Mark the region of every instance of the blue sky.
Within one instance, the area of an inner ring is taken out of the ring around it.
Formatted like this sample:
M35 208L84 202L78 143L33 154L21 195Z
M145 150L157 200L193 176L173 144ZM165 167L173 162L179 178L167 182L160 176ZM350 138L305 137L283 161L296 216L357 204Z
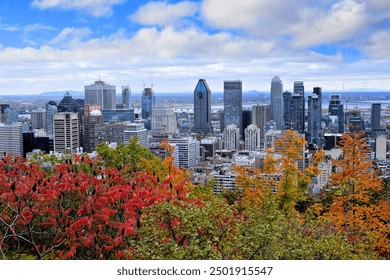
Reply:
M244 0L152 1L127 0L16 0L18 1L0 1L0 94L28 94L49 91L74 90L82 91L84 86L100 78L108 83L116 85L130 85L133 92L141 92L143 84L153 83L156 92L192 92L199 78L205 78L213 92L222 91L223 80L242 79L244 90L268 91L273 75L280 75L286 90L291 89L294 80L303 80L308 90L314 86L322 86L325 91L359 90L390 90L390 0L305 0L295 1L273 0Z

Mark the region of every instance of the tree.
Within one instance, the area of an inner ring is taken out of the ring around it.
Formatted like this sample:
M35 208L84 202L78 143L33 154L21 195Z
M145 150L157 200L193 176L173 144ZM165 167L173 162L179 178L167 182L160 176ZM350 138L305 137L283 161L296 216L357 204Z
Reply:
M353 243L357 243L361 242L372 247L379 256L390 258L390 243L389 238L390 226L389 222L390 218L390 203L388 200L374 199L383 187L381 178L379 178L373 168L373 164L369 157L370 150L367 143L367 139L360 133L354 133L352 134L344 134L341 141L342 158L335 161L335 164L337 172L332 174L331 179L331 185L336 188L334 195L333 200L328 209L322 210L326 212L324 215L332 220L336 226L348 233L349 240ZM364 246L361 250L368 250Z

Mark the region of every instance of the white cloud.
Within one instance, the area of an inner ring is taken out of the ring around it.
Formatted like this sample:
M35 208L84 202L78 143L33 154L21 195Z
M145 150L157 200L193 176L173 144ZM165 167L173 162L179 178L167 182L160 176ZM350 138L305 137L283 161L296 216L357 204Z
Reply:
M262 35L279 35L284 33L286 28L290 22L295 21L298 17L298 11L302 9L310 0L293 1L257 0L247 0L243 1L231 0L204 0L201 7L202 16L208 24L214 27L224 29L243 29L251 34Z
M185 1L175 4L169 4L166 2L149 2L143 6L139 7L137 11L132 15L131 14L130 19L138 23L145 25L159 25L164 26L176 23L181 19L187 17L192 16L198 12L199 8L199 4L195 2Z
M67 27L69 28L64 28L53 40L52 38L51 44L57 45L58 44L67 44L72 43L88 36L91 34L91 30L88 28L71 28Z
M366 25L367 18L364 12L364 5L351 0L345 0L332 5L329 11L323 11L317 8L307 8L302 10L300 14L300 21L291 25L288 32L292 37L292 46L301 48L342 41L352 38L362 31Z
M56 8L66 10L82 10L87 12L91 14L96 17L111 15L112 13L112 6L116 4L124 3L124 0L33 0L32 6L41 9L47 9Z
M375 32L369 39L367 44L362 48L368 53L369 57L376 59L390 59L390 31L389 29L387 30L383 30Z

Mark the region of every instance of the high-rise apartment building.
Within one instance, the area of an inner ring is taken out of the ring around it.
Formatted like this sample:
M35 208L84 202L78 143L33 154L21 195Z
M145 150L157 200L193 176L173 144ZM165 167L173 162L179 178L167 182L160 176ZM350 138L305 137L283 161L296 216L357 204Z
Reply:
M224 128L230 125L235 125L238 129L242 127L242 81L238 80L234 81L224 81Z
M7 125L0 123L0 159L9 154L20 155L18 156L23 156L23 138L22 125L19 123L13 123L9 125Z
M99 80L94 82L96 83L89 85L85 86L85 105L101 105L102 110L116 110L116 86L107 84L103 81Z
M152 88L144 88L142 95L142 119L147 120L146 124L145 122L145 126L149 131L151 128L151 120L152 112L155 107L156 103L156 98L154 92Z
M55 113L53 118L54 124L54 152L62 152L71 153L75 152L80 147L79 118L79 114L72 112L63 112L59 113Z
M272 79L271 84L271 107L270 105L271 120L274 120L276 124L276 129L281 130L283 127L283 115L284 117L283 108L283 85L281 79L277 76L276 76Z
M245 129L245 149L251 151L259 150L260 148L260 128L259 128L254 124L250 125Z
M255 124L260 130L260 143L264 143L264 126L265 128L266 123L270 121L270 105L266 104L259 105L259 104L252 107L252 124Z
M84 151L89 152L90 152L94 151L97 145L95 141L95 126L99 124L103 123L103 116L101 112L101 106L99 105L85 105L84 108L84 127L83 131L84 135L83 140L83 145Z
M199 133L205 135L212 133L211 110L211 92L205 80L204 79L200 79L197 84L194 91L194 126L191 132Z
M309 144L316 144L318 148L322 148L322 134L321 121L322 99L322 87L314 87L313 92L308 98L308 140Z
M233 125L229 125L224 129L223 134L223 145L224 149L229 150L239 150L240 148L240 130L236 125L232 124Z
M175 157L175 161L178 162L178 166L188 168L192 167L196 165L196 142L194 138L190 137L172 137L174 138L169 138L169 144L175 144L178 149L178 154L179 158L177 160Z
M291 128L294 130L298 131L300 133L304 133L305 129L305 107L304 86L303 81L295 81L294 84L294 90L293 94L291 98Z
M344 108L342 104L341 105L340 95L333 94L335 95L331 95L330 100L329 106L328 108L330 120L334 123L335 121L334 117L337 117L337 131L333 130L330 131L330 133L344 133L344 124L345 120L344 113Z

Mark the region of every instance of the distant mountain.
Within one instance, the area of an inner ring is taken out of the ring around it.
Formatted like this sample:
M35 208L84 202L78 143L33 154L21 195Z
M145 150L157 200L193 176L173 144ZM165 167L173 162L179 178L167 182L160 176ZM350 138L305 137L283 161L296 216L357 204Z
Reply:
M72 97L77 99L78 98L84 98L84 92L76 91L68 90L70 91L62 91L46 92L35 95L35 96L46 97L52 97L58 99L58 98L62 98L65 94L67 92L69 92L72 96Z

